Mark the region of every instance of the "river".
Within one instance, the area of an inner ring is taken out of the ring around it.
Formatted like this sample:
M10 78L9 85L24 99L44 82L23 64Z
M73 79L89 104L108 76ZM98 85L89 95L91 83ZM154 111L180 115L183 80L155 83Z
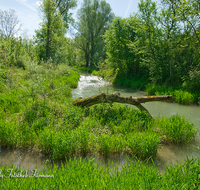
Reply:
M85 98L93 96L103 92L106 93L111 93L115 91L119 91L121 95L126 97L130 96L137 97L144 96L145 92L141 91L137 91L130 88L122 87L111 85L107 82L100 78L96 76L88 75L81 75L77 88L72 90L72 98L75 99L80 97ZM163 145L158 151L156 157L157 157L156 166L162 170L168 165L172 163L173 164L177 161L182 161L188 157L196 157L200 158L200 139L199 134L196 137L195 141L183 146L169 145ZM143 104L154 118L164 116L170 116L178 114L185 116L186 119L194 123L197 128L200 129L200 106L182 105L174 103L156 102L149 102L144 104ZM44 156L40 153L32 151L30 152L26 151L22 151L21 149L14 150L0 149L0 165L8 165L12 163L16 165L20 165L24 168L29 169L34 169L37 167L39 169L43 168L44 164L48 162L48 158ZM128 158L122 154L120 155L112 155L110 158L106 159L100 156L94 155L88 156L91 158L95 158L96 162L104 164L112 162L119 167L127 162Z
M106 93L111 93L115 91L120 92L120 95L126 97L130 96L135 97L145 96L145 91L137 91L133 89L124 87L111 85L103 80L103 79L96 76L88 75L81 75L80 78L79 83L77 88L73 90L72 98L80 98L78 97L86 98L103 92ZM169 117L177 114L185 117L189 121L193 122L198 129L200 129L200 106L190 105L181 105L176 103L156 102L148 102L143 104L154 118L165 116ZM182 161L188 157L196 157L200 158L200 137L198 133L194 141L186 145L179 146L177 145L164 145L158 150L157 155L157 163L161 169L164 169L166 165L173 164L177 161Z

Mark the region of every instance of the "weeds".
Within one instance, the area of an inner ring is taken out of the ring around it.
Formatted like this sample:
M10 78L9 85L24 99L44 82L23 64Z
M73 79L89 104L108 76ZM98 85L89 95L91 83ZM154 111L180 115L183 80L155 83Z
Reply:
M127 145L131 150L133 155L135 154L140 157L145 158L152 157L150 156L155 156L155 155L157 152L158 146L159 148L160 137L157 133L148 131L150 132L136 133L132 134L128 134L126 137L127 141Z

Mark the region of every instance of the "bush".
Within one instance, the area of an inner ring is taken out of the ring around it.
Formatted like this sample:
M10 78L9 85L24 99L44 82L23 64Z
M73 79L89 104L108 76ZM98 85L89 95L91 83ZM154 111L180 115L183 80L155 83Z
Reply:
M25 57L24 59L21 55L21 57L19 57L16 61L14 65L20 68L23 68L25 70L26 65L25 67L26 64L24 63L26 62Z
M173 96L174 94L174 98L177 103L190 104L194 102L194 98L192 94L188 92L180 90L176 90L175 92L174 90Z

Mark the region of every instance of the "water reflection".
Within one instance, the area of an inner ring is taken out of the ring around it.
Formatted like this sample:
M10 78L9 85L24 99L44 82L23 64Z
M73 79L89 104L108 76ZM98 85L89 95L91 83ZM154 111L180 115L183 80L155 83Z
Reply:
M0 148L0 166L8 165L9 166L10 164L14 164L15 167L19 166L23 169L31 170L36 168L39 170L43 169L47 159L47 157L44 157L40 152L32 150L33 151L22 150L24 149L19 149L19 148L14 150L12 149L4 149Z

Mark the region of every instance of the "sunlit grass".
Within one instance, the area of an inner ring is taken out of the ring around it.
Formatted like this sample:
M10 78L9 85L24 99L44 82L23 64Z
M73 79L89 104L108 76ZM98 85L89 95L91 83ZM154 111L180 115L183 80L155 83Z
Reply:
M169 117L171 118L163 117L157 120L158 128L160 129L161 135L162 133L165 137L167 142L178 144L187 143L194 139L195 136L197 132L197 130L192 122L186 121L187 120L183 117L176 115L174 116Z
M187 91L182 90L171 87L156 85L151 84L147 84L146 87L146 91L147 95L173 95L173 98L175 102L182 104L187 104L198 103L198 98L195 98L196 94L193 94Z
M186 159L184 164L180 163L176 163L174 166L172 165L167 168L164 173L162 173L152 165L148 163L149 161L144 162L140 160L129 160L120 170L116 167L112 168L109 166L105 167L94 163L94 160L89 159L75 158L67 161L59 167L55 164L51 167L46 168L40 171L33 170L35 171L24 170L18 167L8 166L0 167L2 180L0 184L0 189L110 189L165 189L175 190L180 189L199 189L200 181L200 162L196 159ZM39 177L41 176L47 176L45 177Z
M6 147L15 147L20 146L28 148L37 147L45 154L54 160L64 159L77 154L87 155L91 153L100 154L106 157L116 153L123 153L143 158L155 157L157 151L164 135L166 142L179 144L189 142L194 139L196 132L194 125L189 123L181 117L165 118L156 121L148 116L145 112L123 105L117 104L100 104L85 108L81 108L71 105L72 101L69 97L71 96L71 88L77 86L79 75L67 66L63 65L38 65L32 62L28 62L25 69L5 68L6 73L0 75L0 80L5 87L0 94L0 125L0 145Z

